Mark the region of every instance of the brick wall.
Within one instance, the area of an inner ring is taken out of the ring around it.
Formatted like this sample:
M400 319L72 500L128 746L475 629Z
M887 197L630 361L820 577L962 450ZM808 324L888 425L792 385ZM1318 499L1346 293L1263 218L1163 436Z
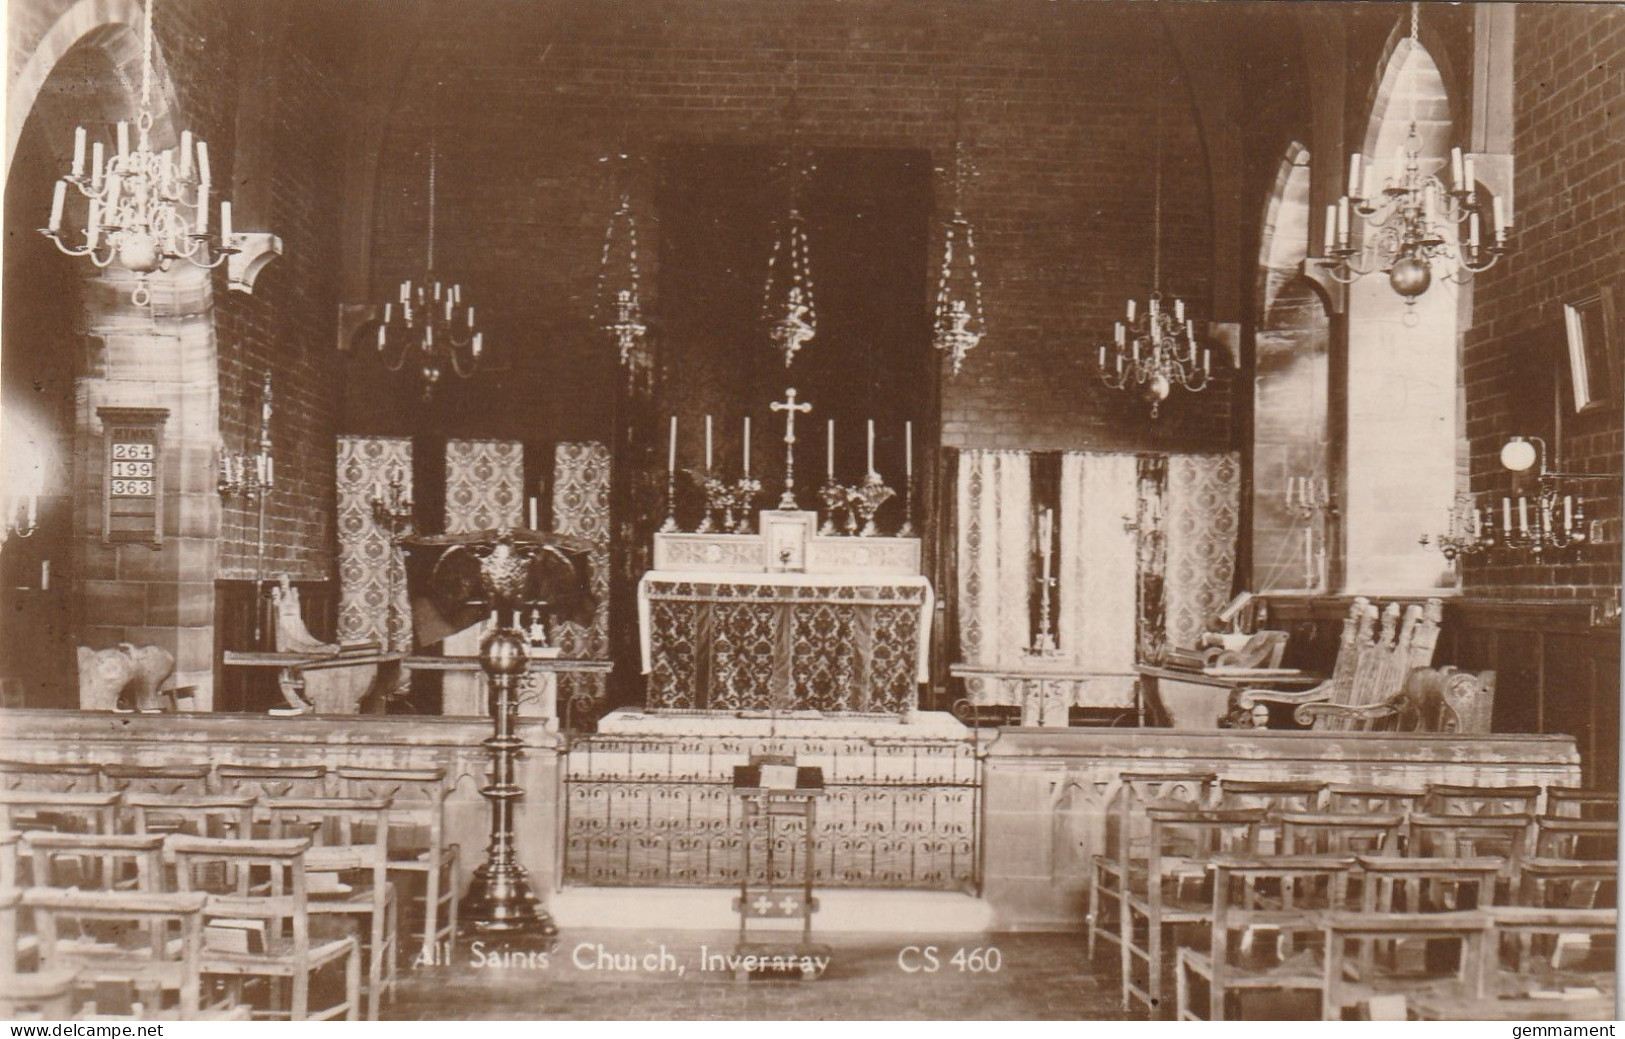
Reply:
M1098 385L1093 349L1131 293L1143 300L1150 287L1152 172L1161 106L1166 177L1164 282L1201 316L1209 312L1211 237L1206 172L1185 86L1161 43L1159 21L1125 8L1013 4L721 2L639 3L607 12L564 5L446 5L433 11L384 148L373 259L375 296L422 265L426 126L440 125L439 260L480 304L489 344L513 367L480 393L479 425L527 420L526 437L604 436L610 364L585 325L612 189L601 158L621 134L651 163L665 143L783 143L792 82L796 82L802 143L815 148L923 148L941 162L951 151L956 103L969 153L981 171L964 204L977 229L991 334L942 392L942 439L947 446L1122 449L1229 444L1229 374L1199 398L1176 397L1155 424L1144 406ZM658 221L644 226L645 269L655 296L660 292ZM449 385L418 421L431 425L474 390ZM654 169L634 174L643 205L653 195ZM376 395L351 369L352 398ZM1153 85L1159 66L1168 73L1164 90Z
M1474 492L1504 495L1512 488L1512 476L1499 466L1498 453L1507 436L1523 432L1552 437L1552 378L1562 385L1568 379L1561 304L1591 295L1606 284L1625 302L1625 123L1625 79L1619 56L1625 52L1625 11L1614 5L1526 5L1517 7L1515 73L1515 251L1474 284L1474 323L1466 335L1464 361ZM1470 559L1465 568L1465 586L1474 595L1580 597L1617 592L1621 576L1619 544L1591 546L1562 564L1533 566L1513 558ZM1561 445L1563 469L1616 474L1612 483L1591 486L1601 497L1590 517L1607 520L1618 538L1622 432L1618 385L1611 388L1617 402L1603 410L1576 416L1565 400Z

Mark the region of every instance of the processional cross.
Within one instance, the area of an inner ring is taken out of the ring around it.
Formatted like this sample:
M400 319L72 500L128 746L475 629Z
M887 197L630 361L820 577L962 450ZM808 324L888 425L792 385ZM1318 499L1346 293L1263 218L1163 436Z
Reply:
M812 410L810 403L796 403L797 391L790 387L787 391L787 399L782 402L772 402L769 407L773 412L786 412L786 432L784 438L786 449L786 466L784 486L778 505L779 510L797 510L798 506L794 492L793 461L795 438L794 431L795 417L798 412L806 413Z

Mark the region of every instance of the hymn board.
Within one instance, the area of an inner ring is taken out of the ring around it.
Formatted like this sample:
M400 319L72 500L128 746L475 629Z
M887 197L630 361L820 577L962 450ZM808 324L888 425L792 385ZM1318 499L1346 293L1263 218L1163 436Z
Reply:
M97 411L103 423L105 451L103 490L103 540L109 544L143 544L158 548L163 539L163 475L162 434L169 410L162 408L103 407Z

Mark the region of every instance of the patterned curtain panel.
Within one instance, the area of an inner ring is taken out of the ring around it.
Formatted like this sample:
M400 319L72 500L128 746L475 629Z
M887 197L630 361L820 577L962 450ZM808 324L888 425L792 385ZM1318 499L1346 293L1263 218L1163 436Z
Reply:
M1136 540L1132 531L1125 529L1125 518L1134 519L1137 509L1137 460L1134 455L1067 452L1062 458L1057 555L1058 600L1057 641L1059 650L1078 667L1103 674L1092 695L1106 694L1108 702L1132 702L1135 656Z
M1163 587L1168 645L1192 648L1215 614L1230 600L1234 573L1239 514L1239 459L1234 453L1216 454L1170 455L1167 461L1166 502L1166 558Z
M523 525L524 482L523 444L516 441L451 440L446 444L445 533L455 534Z
M608 446L598 442L558 443L555 448L552 514L556 532L581 537L596 545L591 557L592 590L596 601L596 611L590 628L565 621L552 634L564 658L585 659L605 659L609 651L610 507L611 460ZM596 697L604 695L603 675L565 675L561 677L561 710L577 692L586 692Z
M1030 458L1028 452L969 450L960 452L957 493L959 523L958 564L958 617L962 658L970 664L1000 664L1015 662L1031 644L1029 601L1032 538ZM966 683L971 699L978 699L977 679Z
M1164 517L1167 476L1167 456L1142 454L1137 461L1136 611L1138 659L1144 661L1160 661L1166 638L1165 599L1166 546Z
M412 444L407 438L340 437L337 441L338 564L341 584L338 636L341 641L374 640L389 650L408 651L413 648L412 625L402 552L389 541L388 532L374 522L370 500L395 476L402 481L408 497L412 492Z

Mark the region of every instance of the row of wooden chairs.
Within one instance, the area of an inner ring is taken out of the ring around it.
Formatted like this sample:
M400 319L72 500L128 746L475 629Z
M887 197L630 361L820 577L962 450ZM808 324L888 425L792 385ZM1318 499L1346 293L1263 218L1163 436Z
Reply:
M165 856L173 861L174 891L57 887L44 883L12 891L2 928L8 941L5 972L9 977L73 977L68 1004L32 1008L40 1015L194 1020L211 1017L247 1017L244 982L258 978L270 987L271 999L259 1016L285 1016L292 1020L359 1019L361 1004L362 944L352 935L313 933L312 916L319 903L309 893L311 857L321 854L309 838L228 839L172 834L166 837L101 835L24 833L20 842L111 860L147 857L155 868ZM324 1006L312 1007L313 981L328 967L343 967L343 995ZM118 1006L108 1006L107 993L128 993ZM375 1019L378 989L374 987L368 1015ZM27 933L17 922L22 913L33 928ZM218 983L205 1000L205 978ZM56 1001L62 994L33 985ZM74 989L91 997L71 998Z
M181 837L215 841L217 847L250 847L271 840L304 839L308 846L299 863L300 883L312 895L301 916L355 918L366 927L368 1017L375 1020L383 995L393 992L398 973L398 901L389 874L392 869L392 801L387 798L286 798L169 794L9 793L0 799L15 825L36 812L33 822L68 823L66 830L27 830L20 836L19 864L0 868L37 886L95 887L108 892L133 891L144 894L183 890L188 879L171 842ZM120 833L109 822L108 810L122 808L134 832Z
M1408 862L1438 861L1454 866L1465 856L1483 856L1492 887L1475 905L1492 905L1499 891L1545 900L1553 890L1588 891L1593 905L1605 871L1617 857L1617 823L1596 818L1618 801L1609 794L1549 797L1547 810L1563 814L1537 818L1530 813L1543 792L1540 788L1473 788L1439 785L1420 791L1341 787L1314 781L1224 781L1210 773L1127 773L1108 810L1105 849L1093 859L1088 926L1091 958L1102 939L1119 944L1125 1010L1137 999L1157 1008L1161 1002L1164 928L1208 921L1214 910L1205 865L1220 854L1409 856ZM1155 823L1161 815L1168 826L1183 825L1181 840L1168 844ZM1610 860L1586 866L1570 862L1583 847L1589 858Z
M1318 1001L1318 1007L1293 1014L1339 1020L1347 1016L1494 1019L1525 1010L1550 1018L1611 1018L1612 957L1591 946L1609 946L1618 920L1616 910L1480 906L1473 909L1401 913L1377 909L1383 902L1370 878L1384 869L1384 863L1361 859L1281 857L1270 860L1222 857L1213 860L1213 909L1207 950L1180 948L1177 960L1177 1017L1182 1020L1225 1020L1246 1016L1250 1004L1275 1003L1274 1010L1295 993ZM1364 905L1353 912L1346 907L1353 872L1366 872ZM1584 937L1590 962L1577 967L1564 961L1575 937Z
M209 798L387 798L392 802L390 871L405 890L422 891L417 930L425 963L438 945L455 937L459 912L458 846L447 839L444 806L448 785L444 769L347 766L295 763L242 764L222 763L188 763L156 765L0 762L0 807L6 811L6 827L18 828L12 817L41 794L71 794L83 797L83 810L95 832L147 829L139 816L151 812L151 797L200 797L199 810L207 810ZM68 804L38 806L48 814L62 815ZM247 836L247 828L227 831Z

